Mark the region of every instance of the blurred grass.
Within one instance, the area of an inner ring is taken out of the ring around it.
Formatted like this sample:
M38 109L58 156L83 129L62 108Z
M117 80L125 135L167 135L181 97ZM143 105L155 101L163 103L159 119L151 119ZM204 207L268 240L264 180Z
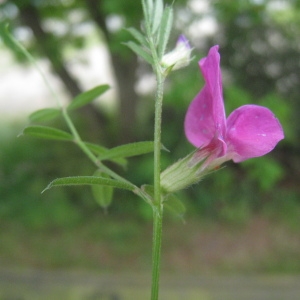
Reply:
M106 215L96 203L89 188L68 188L54 189L41 195L40 193L51 180L57 177L73 175L91 175L94 171L92 166L73 145L26 138L16 138L23 124L4 124L0 131L0 138L2 146L0 150L0 266L33 267L51 269L69 268L99 270L121 270L126 269L149 270L151 261L151 242L152 236L151 209L136 197L127 192L119 191L115 193L114 200ZM179 195L187 207L187 214L183 221L166 213L164 232L163 267L167 270L179 270L196 271L215 270L219 272L285 272L298 273L300 269L300 240L299 233L300 211L297 187L290 182L272 186L271 190L261 190L256 178L248 177L243 168L229 163L228 166L208 177L200 184ZM147 166L151 165L152 155L130 160L127 173L132 181L140 184L151 181L150 170Z
M145 271L150 268L151 260L151 224L124 214L122 218L111 215L100 215L71 228L50 228L37 230L29 229L15 222L1 222L0 241L0 266L7 267L50 269L80 269L103 271L140 270ZM173 272L204 272L209 271L234 273L239 272L300 273L300 238L298 232L292 231L285 225L269 221L265 218L259 217L254 217L242 226L235 226L217 222L198 220L194 218L187 219L185 224L178 220L167 219L164 226L163 249L163 270Z

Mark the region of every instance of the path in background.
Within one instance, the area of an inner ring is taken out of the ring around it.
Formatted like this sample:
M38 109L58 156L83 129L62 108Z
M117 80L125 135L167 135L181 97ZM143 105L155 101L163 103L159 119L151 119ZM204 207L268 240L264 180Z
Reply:
M75 272L29 270L25 271L5 270L0 270L0 300L36 300L40 299L47 300L54 299L77 300L141 300L149 298L149 277L142 273L117 273L102 274ZM209 275L167 275L163 274L162 278L161 299L166 300L284 300L297 300L300 296L300 275L293 276L289 275L225 275L221 276Z

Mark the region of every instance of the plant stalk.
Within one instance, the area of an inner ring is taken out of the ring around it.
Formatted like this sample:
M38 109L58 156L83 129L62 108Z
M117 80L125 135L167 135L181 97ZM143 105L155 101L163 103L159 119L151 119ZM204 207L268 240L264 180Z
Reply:
M164 81L164 77L160 69L160 65L156 63L156 70L155 70L157 82L157 88L155 100L155 113L154 136L154 193L153 214L153 233L152 256L152 281L151 296L151 300L158 300L159 291L161 250L162 236L163 202L162 204L161 189L160 179L161 163L161 133L162 111L163 93Z
M161 253L162 233L163 208L161 204L160 207L153 207L153 233L152 256L152 281L151 296L151 300L158 300L159 294L160 272Z

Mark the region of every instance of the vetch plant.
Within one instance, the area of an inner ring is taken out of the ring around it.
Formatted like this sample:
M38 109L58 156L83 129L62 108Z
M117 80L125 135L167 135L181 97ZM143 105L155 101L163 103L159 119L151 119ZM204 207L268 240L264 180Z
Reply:
M145 141L123 145L108 149L103 146L85 141L81 138L68 113L91 102L109 89L109 85L100 85L78 96L68 106L63 106L59 98L53 91L41 71L42 75L57 101L57 108L46 108L35 112L30 115L31 122L41 122L62 115L70 131L63 131L57 128L37 125L32 125L25 128L23 134L36 137L75 143L95 166L95 172L93 176L83 176L60 178L53 180L45 190L53 187L75 185L90 185L97 201L106 210L113 198L113 189L118 188L133 192L151 206L153 213L152 277L151 300L157 300L159 296L160 263L162 234L162 226L164 207L168 207L179 213L184 212L184 206L173 193L197 182L205 175L211 171L216 169L223 163L231 159L235 162L240 162L246 159L263 155L272 150L283 137L283 131L280 124L271 111L266 108L254 105L246 105L236 109L226 120L223 100L220 64L220 58L217 45L211 48L207 57L202 59L199 64L205 79L205 86L192 102L188 109L184 125L187 138L197 149L161 172L161 152L164 148L161 139L161 128L164 87L165 80L172 70L177 70L190 64L191 48L187 39L182 34L178 40L176 46L171 52L166 53L167 45L172 27L173 11L171 6L164 7L163 0L142 0L144 19L141 31L134 28L126 29L131 33L135 40L126 43L135 53L151 65L157 82L154 100L155 109L154 132L154 141ZM145 184L139 187L105 165L107 160L120 165L124 165L129 157L154 151L153 174L153 184ZM35 64L30 54L2 27L1 32L8 45L16 48Z

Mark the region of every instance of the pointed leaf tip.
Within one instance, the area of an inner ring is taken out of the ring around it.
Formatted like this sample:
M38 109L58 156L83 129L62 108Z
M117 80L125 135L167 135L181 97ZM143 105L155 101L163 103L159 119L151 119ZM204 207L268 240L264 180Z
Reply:
M54 128L46 126L29 126L25 128L21 134L22 135L28 135L33 137L49 139L56 140L73 141L73 136L67 132Z
M77 185L98 185L109 186L121 189L132 191L137 187L132 184L124 181L96 176L77 176L73 177L68 177L58 178L49 183L49 184L43 192L53 187Z
M88 104L104 93L110 88L109 85L105 84L104 85L100 85L93 88L87 91L80 94L74 98L72 102L68 105L68 109L70 110L72 109L76 109Z

